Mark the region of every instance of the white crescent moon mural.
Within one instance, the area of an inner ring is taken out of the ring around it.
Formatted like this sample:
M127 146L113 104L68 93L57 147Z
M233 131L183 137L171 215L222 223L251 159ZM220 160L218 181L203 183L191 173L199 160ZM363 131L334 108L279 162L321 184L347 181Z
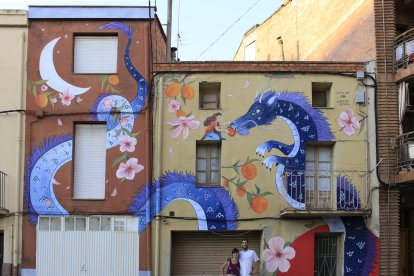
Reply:
M75 86L63 80L58 74L54 65L53 58L54 47L58 41L61 37L58 37L49 42L43 49L40 56L39 67L40 74L42 79L47 81L47 85L57 91L61 93L68 89L73 95L78 95L87 92L91 87L84 88Z

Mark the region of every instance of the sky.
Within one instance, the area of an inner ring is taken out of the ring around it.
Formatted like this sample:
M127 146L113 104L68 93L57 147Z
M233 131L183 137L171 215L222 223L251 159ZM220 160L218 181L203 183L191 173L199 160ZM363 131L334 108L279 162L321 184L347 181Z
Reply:
M274 13L283 3L283 0L173 0L172 23L172 46L178 48L178 58L182 61L227 61L232 60L239 46L244 34L253 26L261 23ZM129 0L118 1L110 0L74 0L70 1L64 0L0 0L0 9L27 9L28 5L74 5L113 6L146 6L150 3L157 6L157 14L165 31L166 29L168 0L137 0L133 1ZM177 39L179 33L180 40Z

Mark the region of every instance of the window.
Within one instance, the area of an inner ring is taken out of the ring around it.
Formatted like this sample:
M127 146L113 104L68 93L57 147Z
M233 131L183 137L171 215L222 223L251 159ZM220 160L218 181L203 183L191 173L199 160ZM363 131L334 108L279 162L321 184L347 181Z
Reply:
M244 52L244 60L247 61L255 61L256 59L256 41L251 42L247 47L246 45Z
M312 82L312 106L315 107L330 107L331 105L331 91L332 83L328 82Z
M109 74L113 74L117 72L118 39L118 36L78 36L80 35L74 37L74 74L100 74L104 73Z
M61 229L61 222L60 217L39 217L39 230L44 231L60 231Z
M321 208L326 209L331 207L331 172L332 150L331 146L311 145L306 145L306 161L305 184L305 201L308 208Z
M106 159L106 124L75 124L74 155L74 193L73 195L75 199L105 199L105 181Z
M199 85L200 100L199 105L201 109L219 109L220 107L220 99L221 83L219 82L200 82Z
M197 141L196 155L197 157L196 163L197 177L197 185L206 186L215 186L220 185L221 154L221 141Z
M339 235L337 234L317 233L315 237L314 258L314 276L333 276L337 275L337 267L338 245Z

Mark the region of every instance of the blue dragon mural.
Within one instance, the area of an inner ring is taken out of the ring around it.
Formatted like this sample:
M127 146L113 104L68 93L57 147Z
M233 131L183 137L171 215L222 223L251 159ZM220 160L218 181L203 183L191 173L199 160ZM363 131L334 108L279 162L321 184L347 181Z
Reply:
M317 142L330 141L335 138L326 119L320 111L311 107L305 96L300 93L284 91L280 92L266 91L257 95L249 109L245 114L230 123L230 127L237 131L237 133L243 136L249 135L251 129L260 126L270 125L277 118L281 118L288 126L292 133L294 142L290 145L277 141L272 140L264 142L257 147L256 152L259 156L264 157L267 152L277 149L286 156L281 156L274 154L267 157L263 160L263 164L266 168L271 170L273 166L277 166L276 177L276 185L279 192L289 205L297 209L305 210L305 194L306 143L314 141ZM358 194L350 181L344 175L337 177L338 190L337 193L338 202L337 200L338 208L345 210L353 208L360 208L360 203ZM286 189L283 179L284 173L287 180Z
M71 134L58 137L53 137L46 140L39 146L33 149L27 161L25 172L25 202L28 209L30 219L33 223L37 223L37 218L39 214L44 215L69 215L68 211L60 204L55 196L53 189L53 179L58 170L64 165L72 160L72 148L73 144ZM129 74L133 77L137 84L138 88L135 98L130 102L125 98L121 96L112 94L102 94L96 100L91 111L92 120L107 122L107 133L106 148L109 149L120 144L118 138L121 127L118 120L113 119L115 115L111 113L111 108L106 107L103 103L106 98L111 97L114 103L113 108L120 110L119 118L128 118L128 124L122 127L130 132L134 126L135 119L144 106L148 92L148 84L144 77L138 72L132 63L129 56L132 34L132 30L127 25L117 22L112 22L99 27L99 29L117 29L127 36L128 40L124 53L124 62Z
M167 172L152 184L148 184L139 191L135 196L132 203L129 207L129 211L139 218L139 228L138 232L141 233L156 216L156 215L173 202L178 201L184 201L190 203L196 214L199 230L236 230L238 226L237 220L239 212L235 203L226 190L221 187L211 187L205 188L196 186L196 179L194 175L174 172Z

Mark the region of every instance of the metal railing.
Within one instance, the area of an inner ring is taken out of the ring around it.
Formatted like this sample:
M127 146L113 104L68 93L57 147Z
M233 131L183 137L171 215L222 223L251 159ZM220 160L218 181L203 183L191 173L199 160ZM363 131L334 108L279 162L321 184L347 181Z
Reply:
M403 33L395 38L395 41L393 45L394 49L394 72L402 68L406 68L409 64L414 63L414 28Z
M3 172L0 171L0 207L1 209L5 209L6 205L5 204L5 198L6 190L5 192L6 181L6 177L7 175Z
M409 132L401 135L397 136L395 140L392 141L392 145L397 151L397 158L398 170L401 172L414 171L414 132Z
M363 171L314 171L306 170L304 171L289 171L285 172L283 179L286 190L290 196L298 201L305 203L305 207L304 211L361 211L368 208L368 173ZM289 202L282 200L282 212L293 210L298 210L293 208Z

